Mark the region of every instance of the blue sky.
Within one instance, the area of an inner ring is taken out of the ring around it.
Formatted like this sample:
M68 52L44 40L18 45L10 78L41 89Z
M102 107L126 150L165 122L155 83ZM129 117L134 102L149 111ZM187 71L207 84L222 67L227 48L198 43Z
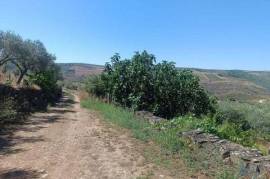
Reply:
M38 39L44 42L49 51L57 56L59 62L80 62L98 64L104 64L115 52L119 52L122 57L130 57L134 51L146 50L156 55L158 60L168 60L175 61L177 66L206 68L227 69L270 70L270 0L0 0L0 30L13 30L25 38Z

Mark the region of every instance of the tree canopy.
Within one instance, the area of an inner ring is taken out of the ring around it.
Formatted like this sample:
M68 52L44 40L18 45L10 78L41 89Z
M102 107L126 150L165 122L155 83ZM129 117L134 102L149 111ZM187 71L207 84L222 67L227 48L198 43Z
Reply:
M42 73L50 69L55 69L55 56L47 52L47 51L43 43L37 40L30 40L28 39L24 40L21 36L9 31L7 32L0 31L0 66L12 65L16 68L15 73L17 77L17 85L21 84L24 78L34 74Z

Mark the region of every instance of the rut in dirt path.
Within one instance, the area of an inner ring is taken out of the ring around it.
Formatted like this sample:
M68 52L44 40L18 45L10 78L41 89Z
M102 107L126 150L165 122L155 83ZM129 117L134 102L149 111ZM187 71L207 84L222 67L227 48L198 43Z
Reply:
M136 178L142 176L146 176L150 173L153 178L169 178L169 172L161 169L150 163L147 163L138 148L142 144L125 132L122 132L101 122L99 118L93 113L81 108L77 96L74 102L66 97L54 107L52 107L45 113L35 113L25 124L11 127L0 135L0 178L14 179L17 178L37 178L60 179L81 179L79 178L92 179L99 178L103 179L108 178L117 179ZM183 175L176 178L185 178Z

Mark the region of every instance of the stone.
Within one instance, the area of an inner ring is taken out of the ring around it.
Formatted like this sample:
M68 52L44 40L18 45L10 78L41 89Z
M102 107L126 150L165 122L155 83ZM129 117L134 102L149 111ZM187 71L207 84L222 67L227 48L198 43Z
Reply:
M233 163L230 157L228 157L224 159L223 162L225 165L233 165Z
M225 159L230 157L231 153L229 150L227 150L222 153L222 158Z
M139 111L135 112L135 115L139 117L148 121L149 123L154 124L158 123L162 121L166 120L166 119L153 115L153 113L146 111Z

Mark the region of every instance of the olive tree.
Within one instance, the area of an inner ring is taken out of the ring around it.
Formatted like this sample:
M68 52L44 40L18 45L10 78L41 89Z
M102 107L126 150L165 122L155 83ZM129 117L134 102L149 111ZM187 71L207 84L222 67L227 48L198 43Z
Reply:
M2 66L9 62L17 60L21 55L20 56L23 46L23 39L18 35L14 33L10 32L4 32L0 31L0 66Z
M44 46L40 41L36 41L26 40L24 43L23 47L21 48L20 55L14 63L16 65L19 72L19 76L16 84L20 84L22 80L25 76L29 76L32 73L38 73L46 70L50 64L52 64L55 59L55 57L49 54Z
M26 40L22 39L21 36L16 34L12 32L4 32L0 31L0 66L8 64L13 64L16 68L16 74L18 74L17 84L21 84L22 81L26 76L29 77L29 75L34 74L40 73L47 70L50 66L54 65L55 58L52 54L48 53L45 47L42 42L38 41L39 40L33 41L28 39Z

